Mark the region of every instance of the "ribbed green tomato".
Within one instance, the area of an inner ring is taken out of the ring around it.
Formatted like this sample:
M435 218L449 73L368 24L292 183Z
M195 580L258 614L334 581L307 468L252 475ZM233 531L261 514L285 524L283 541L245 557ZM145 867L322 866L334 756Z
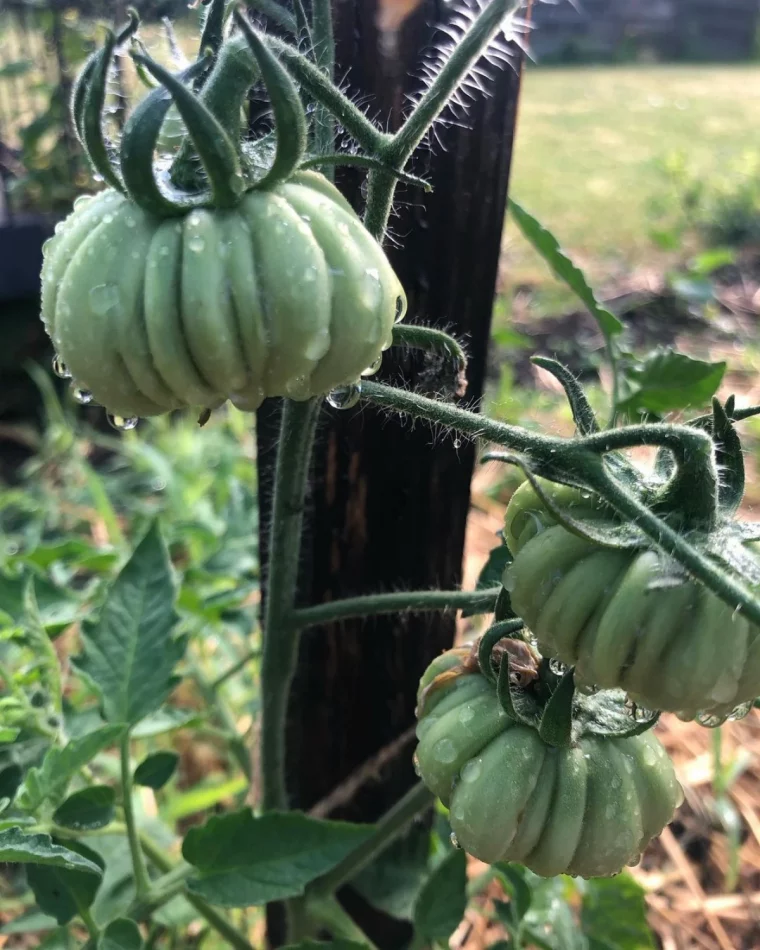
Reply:
M514 723L501 708L494 685L477 672L446 676L441 685L432 681L461 662L461 652L452 651L435 662L421 684L416 761L421 778L449 809L449 821L461 848L484 862L517 861L544 877L566 873L587 877L617 874L626 864L635 863L649 842L670 821L683 796L670 761L652 732L626 739L587 734L566 748L552 748L543 742L534 728Z
M576 535L557 524L527 481L514 495L506 514L505 538L515 560L504 574L504 585L510 590L513 609L521 616L537 638L541 651L575 668L577 682L624 689L638 702L651 709L676 711L690 718L700 713L721 718L760 694L760 640L758 628L733 610L699 582L688 580L662 584L668 564L656 550L611 550ZM557 505L574 517L601 519L606 516L601 506L579 491L546 482L541 486ZM758 550L757 544L747 543L748 550Z
M42 316L57 351L79 386L91 391L96 401L120 416L153 415L185 406L214 406L228 398L241 408L253 410L269 395L303 400L353 381L390 345L393 325L405 313L405 294L383 252L339 193L323 176L307 171L269 189L251 190L234 210L196 209L182 217L158 220L116 192L110 190L80 202L46 248L42 277Z

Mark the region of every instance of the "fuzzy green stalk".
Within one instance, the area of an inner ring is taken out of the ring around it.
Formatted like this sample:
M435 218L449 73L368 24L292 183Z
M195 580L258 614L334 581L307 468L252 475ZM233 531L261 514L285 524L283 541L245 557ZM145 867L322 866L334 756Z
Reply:
M642 425L607 431L576 439L565 439L548 436L489 419L451 405L371 381L363 381L362 398L377 405L456 430L472 437L482 437L524 454L526 463L537 474L554 481L591 489L607 502L627 521L639 527L655 546L674 558L696 579L704 584L729 606L739 610L755 624L760 625L760 602L749 587L728 573L698 550L609 474L602 457L605 452L635 446L665 446L675 454L678 467L675 479L681 479L684 485L700 483L707 449L711 444L708 436L686 426Z
M334 82L335 62L335 43L331 0L312 0L312 26L311 30L313 47L317 65L332 84ZM317 155L328 154L335 150L335 122L329 110L323 104L317 104L314 117L314 149ZM332 177L332 168L325 170Z
M134 810L132 776L130 757L130 737L129 730L125 730L120 746L120 763L121 773L122 803L133 868L137 898L141 900L146 899L151 889L150 881L139 837Z
M296 610L292 616L293 625L301 629L349 619L366 618L383 614L402 612L456 611L462 609L480 613L493 612L501 587L472 591L441 591L437 590L405 591L377 594L371 594L329 602Z
M284 399L275 476L268 558L268 579L264 625L261 674L262 705L261 756L264 810L288 809L285 775L285 727L289 693L297 662L299 632L291 620L296 594L305 498L315 430L322 399L315 398L301 403Z

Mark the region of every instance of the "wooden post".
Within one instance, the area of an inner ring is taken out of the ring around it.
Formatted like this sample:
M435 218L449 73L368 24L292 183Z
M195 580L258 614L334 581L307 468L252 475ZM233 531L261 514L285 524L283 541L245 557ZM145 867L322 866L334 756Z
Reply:
M300 596L304 603L318 603L366 592L459 586L475 446L445 437L436 440L427 425L408 426L364 406L347 412L325 408L318 438L305 536ZM492 69L487 96L476 96L466 114L448 115L415 162L414 171L429 178L435 191L430 195L399 188L389 253L410 299L408 320L447 328L466 341L470 356L467 404L477 404L482 395L520 84L521 52L514 49L514 69ZM418 677L432 658L453 643L454 617L407 615L330 625L304 634L290 717L288 776L293 805L308 810L413 724ZM378 10L373 0L339 1L336 8L339 74L383 123L396 127L407 95L419 90L420 52L437 38L430 24L446 18L447 5L429 0L413 13L394 36L377 32ZM410 743L397 758L331 817L371 822L415 781ZM262 527L267 527L279 406L272 400L259 411L258 428ZM445 378L430 378L430 363L393 350L386 352L379 379L435 389L445 387ZM362 922L379 946L398 949L409 935L404 926L363 909ZM357 180L348 177L338 182L358 207L362 201ZM274 947L282 940L275 915L270 915L269 939ZM266 530L261 531L262 563L266 563Z

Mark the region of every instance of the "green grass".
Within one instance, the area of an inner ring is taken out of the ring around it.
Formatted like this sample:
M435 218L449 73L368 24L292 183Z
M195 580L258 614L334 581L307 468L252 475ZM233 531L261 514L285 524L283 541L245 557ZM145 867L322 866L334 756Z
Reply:
M684 153L691 168L709 178L737 160L749 149L760 149L760 66L673 66L648 64L639 66L528 69L524 82L511 193L555 232L565 247L576 254L596 281L632 266L663 265L663 256L648 236L653 223L647 212L652 202L667 196L669 186L661 166L670 154ZM517 236L511 223L506 232L509 283L546 281L543 267Z

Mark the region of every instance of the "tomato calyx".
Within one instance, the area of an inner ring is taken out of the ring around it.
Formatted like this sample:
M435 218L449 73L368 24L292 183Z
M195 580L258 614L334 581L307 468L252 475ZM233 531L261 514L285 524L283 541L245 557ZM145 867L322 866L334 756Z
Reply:
M498 699L506 714L515 722L535 729L546 744L558 748L576 745L586 734L612 738L626 738L642 734L652 728L659 718L659 713L632 707L623 690L583 691L576 688L573 668L568 669L539 655L526 633L521 620L496 624L474 645L468 657L464 655L462 664L456 675L472 671L472 658L476 655L480 672L496 686Z

